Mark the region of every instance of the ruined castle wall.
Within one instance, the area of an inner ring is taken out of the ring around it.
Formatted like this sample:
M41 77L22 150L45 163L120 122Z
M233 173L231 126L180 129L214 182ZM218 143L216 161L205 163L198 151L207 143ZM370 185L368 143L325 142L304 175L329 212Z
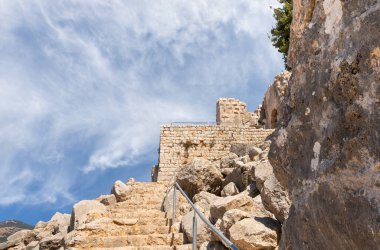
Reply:
M237 99L231 98L221 98L217 101L216 110L216 121L218 125L231 126L257 126L259 116L252 112L247 111L246 103L243 102Z
M231 145L238 143L244 143L257 145L265 141L266 137L274 131L272 130L257 129L253 127L244 126L202 125L161 125L160 138L159 167L157 181L169 180L173 175L173 171L179 167L189 162L195 157L202 157L211 161L217 161L228 153Z

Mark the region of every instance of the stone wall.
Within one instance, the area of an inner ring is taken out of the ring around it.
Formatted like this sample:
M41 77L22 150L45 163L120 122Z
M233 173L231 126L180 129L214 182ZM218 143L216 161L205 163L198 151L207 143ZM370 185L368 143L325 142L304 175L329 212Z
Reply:
M253 126L257 127L258 123L259 114L256 112L248 112L246 107L246 103L243 102L237 99L231 98L221 98L217 101L216 110L216 121L218 125L231 126Z
M280 123L284 116L283 111L280 107L285 97L288 93L288 82L290 78L291 74L289 71L284 71L275 77L274 81L269 87L265 94L260 116L259 123L263 125L266 128L270 129L274 129Z
M158 171L156 168L156 175L158 181L170 180L175 169L191 161L195 157L202 157L211 161L217 161L228 153L232 144L243 143L258 145L265 141L266 137L271 134L274 130L258 129L247 126L201 125L165 125L161 126L160 137L159 162Z

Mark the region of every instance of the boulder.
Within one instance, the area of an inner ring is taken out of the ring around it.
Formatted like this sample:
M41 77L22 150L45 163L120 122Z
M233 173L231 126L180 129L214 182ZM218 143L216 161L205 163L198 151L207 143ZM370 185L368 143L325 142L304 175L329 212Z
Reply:
M261 204L256 203L246 190L245 191L237 195L225 197L217 200L211 204L210 211L210 218L212 222L216 222L217 220L222 218L225 212L234 209L239 209L246 212L259 216L270 216L270 213L264 209Z
M72 211L70 225L70 231L71 231L78 228L82 226L83 224L88 223L95 219L99 217L102 217L107 211L106 206L99 202L100 201L90 200L82 200L74 205Z
M207 191L218 195L220 194L222 181L223 176L219 170L216 165L205 159L197 157L199 158L194 158L192 162L184 166L178 171L177 176L177 181L182 188L188 195L192 199L193 196L201 191Z
M253 148L249 149L248 155L251 161L255 161L259 159L259 155L263 152L262 149L261 149L257 147L251 147Z
M194 211L191 211L182 217L181 224L181 229L183 233L184 233L188 242L192 242L193 238L193 221ZM197 216L197 244L198 246L204 242L209 241L210 241L212 237L212 233L205 223ZM201 211L206 217L206 218L209 217L209 211L203 211L203 209L199 207L198 207Z
M260 193L264 207L269 211L273 213L278 220L283 223L288 216L289 213L290 203L287 192L281 185L275 177L273 173L265 181Z
M22 247L29 244L31 242L35 240L36 234L33 230L30 230L25 229L18 231L7 238L7 243L6 241L7 247L18 246Z
M114 194L109 194L111 195L103 195L99 196L96 200L103 204L107 206L115 204L117 202L116 197Z
M64 242L64 237L62 234L58 233L47 238L43 239L39 242L39 249L42 250L57 250L62 248L63 250Z
M256 180L256 184L260 192L260 195L263 202L264 207L269 211L273 213L278 220L283 223L288 216L290 206L290 202L287 191L284 189L274 175L272 166L269 162L265 161L260 164L256 165L252 170L252 174Z
M230 148L230 152L234 153L239 156L239 157L248 155L249 154L249 150L253 148L255 146L251 144L238 143L240 144L232 144Z
M278 235L280 231L281 226L276 220L266 217L256 217L254 218L247 218L239 221L230 227L229 232L231 241L240 249L248 250L265 249L276 249L278 240Z
M31 242L27 245L25 250L37 250L41 249L39 247L39 242L37 241L33 241Z
M263 188L263 185L266 179L273 175L273 169L271 165L268 161L262 161L264 162L260 162L257 164L252 168L251 169L251 173L256 183L257 188L260 190Z
M121 202L126 200L131 191L131 186L127 185L121 181L119 180L117 180L114 184L112 188L111 193L112 194L116 197L117 202Z
M48 223L47 227L48 226L50 225L51 228L53 228L52 234L60 233L64 235L68 233L70 224L71 215L67 214L63 214L58 212L54 214Z
M211 206L211 204L215 202L217 200L222 199L222 198L215 195L207 192L205 191L201 191L201 192L197 194L193 197L193 201L196 205L200 207L205 211L209 210Z
M222 170L221 168L221 172L224 178L225 177L229 175L229 174L233 172L234 168L223 168Z
M220 169L229 168L233 167L232 166L233 160L237 158L239 158L237 157L239 156L234 153L230 152L229 154L221 158L220 163Z
M224 197L235 195L239 193L239 191L235 184L233 183L235 182L231 182L225 186L224 187L222 191L221 192L221 196Z
M222 218L218 220L215 224L216 228L220 230L227 238L230 238L229 231L230 227L232 226L239 221L243 219L251 217L252 216L248 213L239 209L232 209L224 213Z
M221 242L217 241L207 241L209 242L205 242L200 245L199 250L227 250L229 249L225 247Z
M245 164L240 161L241 164L235 168L233 170L230 174L227 175L223 182L223 187L232 182L236 185L240 192L244 191L248 185L254 182L254 180L252 174L252 167L253 169L255 163L253 162L249 162Z

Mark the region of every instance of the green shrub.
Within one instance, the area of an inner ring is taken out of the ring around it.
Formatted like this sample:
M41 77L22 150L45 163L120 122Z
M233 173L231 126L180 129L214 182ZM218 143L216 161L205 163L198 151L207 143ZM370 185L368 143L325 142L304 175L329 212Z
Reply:
M288 66L286 65L287 59L287 55L289 47L290 30L290 26L292 21L292 0L278 0L283 6L279 8L274 8L274 13L273 15L276 20L276 25L271 31L271 39L273 46L277 48L279 52L283 54L283 58L285 63L285 66L288 70Z

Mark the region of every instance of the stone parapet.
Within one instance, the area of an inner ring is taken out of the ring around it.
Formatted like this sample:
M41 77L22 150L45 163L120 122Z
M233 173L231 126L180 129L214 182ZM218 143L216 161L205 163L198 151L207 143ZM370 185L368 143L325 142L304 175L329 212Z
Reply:
M195 157L202 157L213 162L219 161L221 157L225 156L229 151L232 144L242 143L249 144L258 145L264 142L267 137L274 131L270 129L259 129L247 126L234 126L230 124L225 126L223 125L165 125L161 126L160 135L159 163L158 168L158 172L155 180L159 181L170 180L173 176L173 172L179 167L190 162Z

